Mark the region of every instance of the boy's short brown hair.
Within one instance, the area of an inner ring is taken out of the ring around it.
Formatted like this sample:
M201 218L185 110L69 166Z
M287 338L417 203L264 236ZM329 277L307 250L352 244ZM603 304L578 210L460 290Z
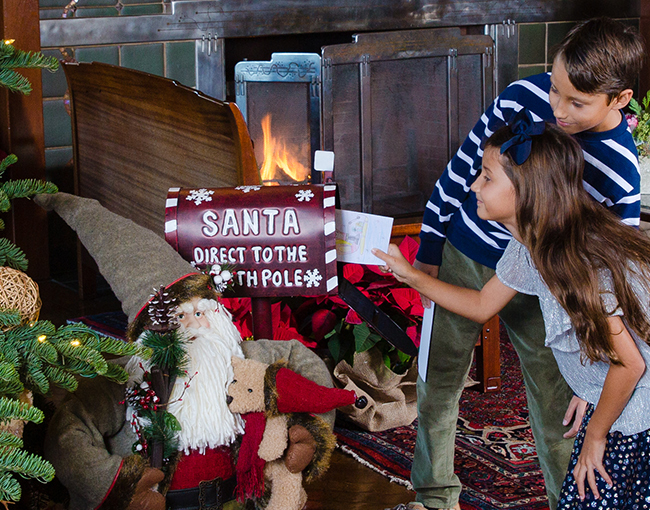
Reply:
M610 18L600 17L581 22L572 28L555 50L555 58L561 57L565 66L572 85L579 91L590 94L607 94L611 102L623 90L633 88L641 70L645 56L645 46L643 40L635 29Z

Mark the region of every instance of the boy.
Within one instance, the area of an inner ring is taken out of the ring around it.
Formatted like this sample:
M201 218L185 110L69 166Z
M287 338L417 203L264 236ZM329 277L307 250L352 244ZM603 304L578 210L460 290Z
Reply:
M535 118L555 122L579 141L585 154L585 189L598 201L618 214L626 224L638 226L640 213L638 160L634 143L621 110L627 105L633 94L632 88L642 67L645 47L637 34L614 20L599 18L580 23L570 31L560 45L550 76L545 73L514 82L488 108L451 161L436 185L424 213L420 246L415 267L450 283L479 290L490 278L511 236L501 224L481 220L477 215L476 196L468 189L481 170L481 141L513 117L523 107L529 109ZM453 470L453 462L458 403L471 362L474 347L482 326L437 307L435 311L427 378L417 383L419 425L411 476L417 501L401 507L416 510L431 508L457 508L461 485ZM557 507L557 498L568 466L573 440L582 412L575 409L579 405L561 376L550 349L544 347L544 325L536 297L519 295L499 314L519 355L526 388L531 423L551 509ZM566 427L574 413L577 421L569 431Z

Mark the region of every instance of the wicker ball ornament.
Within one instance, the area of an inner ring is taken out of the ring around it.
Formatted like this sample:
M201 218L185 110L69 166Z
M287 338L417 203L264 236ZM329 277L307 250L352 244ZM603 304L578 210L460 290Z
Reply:
M42 302L41 301L37 284L23 272L9 267L0 267L0 309L10 309L19 311L22 318L21 324L23 325L38 319L39 314Z

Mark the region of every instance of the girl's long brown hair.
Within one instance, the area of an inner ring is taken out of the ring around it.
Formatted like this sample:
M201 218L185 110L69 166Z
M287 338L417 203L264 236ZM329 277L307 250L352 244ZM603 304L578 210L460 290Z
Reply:
M580 145L569 135L553 124L547 124L543 134L532 137L531 154L522 165L517 165L506 151L500 159L506 174L512 182L516 193L516 216L519 233L523 243L530 251L533 262L551 292L570 316L584 355L592 361L607 360L618 363L612 344L607 319L615 310L606 310L601 297L600 275L604 269L611 273L615 295L624 315L625 324L650 345L650 324L644 310L648 303L641 303L627 280L630 273L636 274L646 289L650 291L650 238L635 228L623 224L619 218L589 196L583 185L584 158ZM496 131L487 141L485 146L495 150L512 137L511 129L506 126Z

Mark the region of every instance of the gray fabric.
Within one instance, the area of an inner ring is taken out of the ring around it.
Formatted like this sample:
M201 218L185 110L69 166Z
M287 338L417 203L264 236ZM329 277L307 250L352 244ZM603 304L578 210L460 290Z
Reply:
M598 403L609 368L609 362L582 362L579 342L569 316L543 282L525 246L513 239L508 245L496 269L498 279L511 288L539 297L546 330L546 346L551 348L563 376L577 396L595 405ZM627 436L650 429L650 371L646 370L637 385L625 408L611 427L610 431L618 431ZM601 295L606 308L612 311L612 315L622 315L622 310L616 306L612 280L609 274L602 272L600 276ZM647 315L650 297L635 275L628 273L628 279ZM650 367L650 346L640 339L633 331L629 331L645 361L646 365Z
M47 210L53 210L77 233L81 242L97 263L99 271L109 284L114 293L121 303L130 323L153 292L163 285L168 285L183 276L197 271L177 253L163 238L125 218L111 212L102 206L98 201L64 193L38 195L33 199L36 203Z
M124 399L124 386L109 382L101 376L97 378L83 381L76 392L68 396L58 408L49 425L45 440L44 457L53 464L58 478L70 493L70 510L91 510L99 505L109 490L118 472L123 458L131 454L131 446L137 438L125 420L125 406L118 403Z

